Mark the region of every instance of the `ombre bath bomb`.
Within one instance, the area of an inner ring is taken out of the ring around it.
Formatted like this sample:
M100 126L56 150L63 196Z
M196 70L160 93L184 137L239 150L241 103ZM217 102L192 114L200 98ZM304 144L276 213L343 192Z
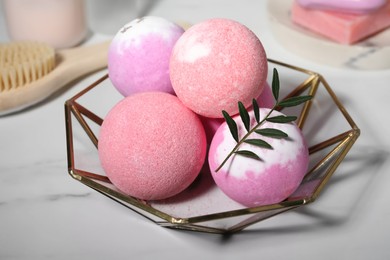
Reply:
M118 31L112 40L108 52L108 71L109 77L115 87L122 95L127 96L135 93L147 91L159 91L173 94L174 92L170 81L169 72L169 62L172 49L177 40L183 34L184 29L174 23L163 18L151 16L147 16L142 18L136 19L125 25Z
M309 158L307 145L300 129L293 123L282 124L266 122L257 129L272 128L280 130L288 134L288 138L282 138L280 139L262 136L256 133L251 134L247 139L256 139L260 138L271 145L273 149L262 148L246 143L241 144L239 150L248 150L253 152L259 156L261 160L250 158L235 154L226 163L217 173L216 170L229 153L237 143L233 138L226 123L223 123L217 131L211 143L208 157L210 169L213 177L218 187L230 198L248 207L252 207L278 203L286 199L297 189L308 169ZM236 122L239 128L239 133L240 139L247 133L239 116L233 118ZM260 108L260 121L270 110L266 108ZM256 123L252 109L250 115L252 126ZM274 110L270 117L283 114Z
M187 188L194 180L200 171L204 162L206 154L206 137L201 121L195 113L183 105L177 97L163 92L144 92L128 96L114 106L106 116L100 129L98 147L99 157L102 166L107 176L114 185L125 194L145 200L153 200L164 199L175 195Z
M250 29L238 22L227 19L210 19L192 26L181 36L174 47L170 61L170 77L175 93L183 103L195 112L205 117L222 118L221 110L225 110L230 114L238 113L237 102L241 101L246 107L250 106L252 99L258 97L262 91L267 75L268 66L265 51L259 39Z

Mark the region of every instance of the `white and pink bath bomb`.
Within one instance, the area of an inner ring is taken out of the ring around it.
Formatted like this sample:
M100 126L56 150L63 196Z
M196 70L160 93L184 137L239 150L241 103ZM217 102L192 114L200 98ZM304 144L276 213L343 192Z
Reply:
M113 39L109 47L108 54L108 70L109 76L114 86L122 95L127 96L134 93L149 91L160 91L173 94L174 92L170 81L169 72L169 61L173 46L185 30L181 27L163 18L150 16L147 16L142 18L136 19L125 25L119 30Z
M128 195L145 200L155 200L168 198L181 192L191 184L200 172L206 156L206 136L201 121L195 113L183 105L177 97L163 92L143 92L126 97L111 109L105 118L100 129L98 148L99 158L108 178L117 188Z
M172 85L176 94L183 103L195 112L205 117L222 118L221 110L225 110L230 114L238 113L237 102L241 101L246 107L250 106L252 99L258 97L262 91L267 75L268 64L265 52L261 42L255 34L245 26L235 21L227 19L210 19L192 26L179 38L173 50L170 62L170 74Z
M300 184L307 171L309 162L308 149L305 141L300 129L293 123L281 124L266 122L258 129L267 128L273 128L281 130L288 134L288 138L278 139L261 136L255 133L251 134L248 138L260 138L270 144L273 148L272 150L258 147L244 143L240 146L239 150L250 150L259 156L262 160L257 160L239 155L233 155L221 169L217 173L215 171L237 143L232 137L227 124L223 123L214 136L210 147L208 159L211 172L214 179L219 188L230 198L246 206L251 207L278 203L284 200L294 192ZM239 127L239 132L240 138L247 133L241 121L239 115L233 118ZM271 110L261 108L260 113L261 119ZM252 126L256 123L254 117L253 110L250 114L251 118ZM281 115L281 112L273 111L271 116Z

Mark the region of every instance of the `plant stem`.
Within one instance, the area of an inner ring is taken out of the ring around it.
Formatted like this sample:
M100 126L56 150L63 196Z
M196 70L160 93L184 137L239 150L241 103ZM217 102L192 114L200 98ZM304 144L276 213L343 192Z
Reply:
M277 102L267 114L264 118L263 120L262 120L258 123L249 131L244 135L242 139L238 142L227 156L220 165L215 171L216 172L218 172L224 165L233 154L237 151L239 147L255 130L263 124L270 115L275 109L278 106L279 102Z

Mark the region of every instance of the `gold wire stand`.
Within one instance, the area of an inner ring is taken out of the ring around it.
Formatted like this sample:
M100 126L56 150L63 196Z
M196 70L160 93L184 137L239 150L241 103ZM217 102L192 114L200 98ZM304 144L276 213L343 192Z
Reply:
M270 59L268 64L306 75L304 80L283 98L305 94L313 95L313 99L303 105L296 122L299 127L303 130L313 105L316 101L319 88L323 88L329 97L329 102L332 102L349 128L333 136L317 142L309 147L310 156L320 152L325 154L313 163L297 191L285 201L275 204L249 208L231 209L224 211L187 217L178 217L153 207L152 204L126 195L117 190L104 175L83 170L76 167L75 162L76 155L74 147L73 119L77 120L97 150L98 140L90 124L102 125L103 119L87 108L78 103L78 99L88 94L92 90L108 79L108 75L106 75L65 102L65 112L67 145L68 173L75 179L134 211L160 226L179 229L213 233L231 233L239 231L253 224L292 209L297 208L315 201L337 168L343 160L359 136L360 131L325 79L320 74Z

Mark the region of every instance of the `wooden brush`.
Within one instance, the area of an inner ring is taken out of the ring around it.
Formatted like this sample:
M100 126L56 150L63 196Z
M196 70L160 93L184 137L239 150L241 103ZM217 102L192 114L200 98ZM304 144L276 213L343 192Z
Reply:
M82 76L97 70L105 68L107 64L108 47L111 42L106 42L94 45L61 50L57 52L52 48L44 43L30 42L12 42L14 43L0 44L0 115L17 111L37 103L48 97L58 90L72 81Z

